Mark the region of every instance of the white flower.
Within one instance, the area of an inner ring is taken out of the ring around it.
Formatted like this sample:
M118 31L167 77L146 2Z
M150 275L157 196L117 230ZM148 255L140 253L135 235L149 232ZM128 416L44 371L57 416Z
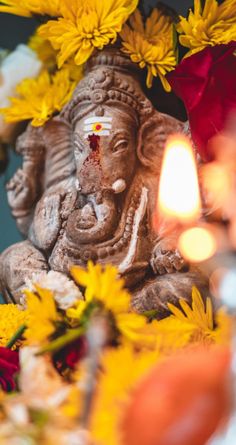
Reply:
M72 280L71 280L65 275L59 272L49 271L48 273L44 272L39 274L35 274L31 280L26 281L26 285L31 291L35 291L34 283L38 285L42 288L51 290L53 292L55 300L61 310L66 310L73 306L79 300L84 299L79 289Z
M9 97L13 97L16 95L15 90L17 85L25 78L36 78L42 69L42 62L38 58L37 54L26 45L21 44L16 47L16 49L5 58L0 66L0 108L7 107L9 104ZM5 122L3 117L0 115L0 141L4 143L10 143L16 124L10 124Z
M88 431L80 429L79 427L75 430L69 431L57 429L57 445L93 445ZM51 433L52 439L55 437L55 430L52 429ZM50 431L49 433L49 439L50 437Z
M24 427L25 425L26 427L29 422L29 414L27 408L20 398L16 398L13 403L7 403L5 407L6 412L9 419L14 424L18 426Z
M69 385L66 385L53 366L51 359L47 356L37 356L38 348L36 347L25 347L20 349L20 362L21 370L19 378L19 385L21 393L27 401L28 406L40 409L48 408L55 408L61 405L66 399L70 389Z

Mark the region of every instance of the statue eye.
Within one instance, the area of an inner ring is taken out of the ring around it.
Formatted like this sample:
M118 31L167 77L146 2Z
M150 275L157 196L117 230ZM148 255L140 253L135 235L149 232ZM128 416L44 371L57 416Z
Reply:
M114 145L112 149L113 152L124 151L128 148L128 140L124 139L117 141Z

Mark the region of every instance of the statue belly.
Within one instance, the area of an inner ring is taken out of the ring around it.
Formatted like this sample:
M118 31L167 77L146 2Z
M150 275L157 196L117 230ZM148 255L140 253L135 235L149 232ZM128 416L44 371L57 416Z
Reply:
M68 239L65 232L60 236L55 245L49 260L50 268L68 274L72 265L86 266L89 260L103 264L112 264L118 267L121 276L125 278L128 286L136 284L139 280L145 276L149 264L152 248L152 244L148 236L144 236L144 228L142 228L138 237L136 245L132 257L130 255L130 249L132 237L132 233L125 232L118 240L114 235L114 238L108 242L101 244L82 244L76 245L71 243Z

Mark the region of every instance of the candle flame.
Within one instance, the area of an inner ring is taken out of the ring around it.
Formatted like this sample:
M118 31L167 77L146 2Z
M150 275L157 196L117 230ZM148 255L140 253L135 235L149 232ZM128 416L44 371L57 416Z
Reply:
M180 135L175 135L168 139L164 154L159 186L158 207L158 216L170 220L176 220L181 223L188 224L192 223L199 218L200 214L201 203L197 171L195 159L191 144L187 137Z

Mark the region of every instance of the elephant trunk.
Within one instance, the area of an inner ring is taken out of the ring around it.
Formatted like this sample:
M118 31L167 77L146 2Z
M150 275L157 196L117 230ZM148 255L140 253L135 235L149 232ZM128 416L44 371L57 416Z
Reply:
M114 197L114 192L110 191L105 191L102 196L97 194L93 194L86 197L86 204L80 209L75 210L68 219L66 231L68 239L75 244L81 244L98 243L110 238L113 234L118 222L118 214Z

